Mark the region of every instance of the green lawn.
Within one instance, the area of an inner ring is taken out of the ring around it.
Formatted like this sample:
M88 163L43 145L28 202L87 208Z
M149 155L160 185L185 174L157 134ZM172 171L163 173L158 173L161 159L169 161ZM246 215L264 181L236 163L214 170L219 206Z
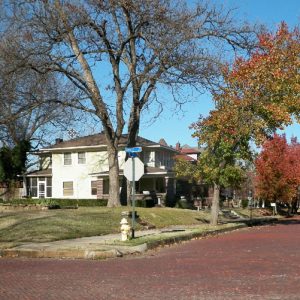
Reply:
M81 207L78 209L64 209L40 211L13 211L15 212L0 211L0 247L9 244L17 244L21 242L43 242L89 236L98 235L102 235L110 233L118 233L120 228L121 212L128 209L125 207L118 208L94 207L89 208ZM136 208L137 212L141 220L160 228L173 225L189 225L202 224L209 220L209 212L199 212L195 211L170 208ZM137 229L141 229L142 225L137 225Z

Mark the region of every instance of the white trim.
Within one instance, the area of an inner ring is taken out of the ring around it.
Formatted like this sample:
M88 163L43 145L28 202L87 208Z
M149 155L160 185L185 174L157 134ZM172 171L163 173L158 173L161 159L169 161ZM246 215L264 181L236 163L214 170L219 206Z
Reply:
M24 176L28 178L37 177L52 177L52 174L34 174L32 175L26 175Z

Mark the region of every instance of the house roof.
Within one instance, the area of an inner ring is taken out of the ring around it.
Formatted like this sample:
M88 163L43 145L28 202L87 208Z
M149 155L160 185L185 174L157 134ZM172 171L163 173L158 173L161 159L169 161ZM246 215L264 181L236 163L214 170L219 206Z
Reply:
M165 139L161 138L158 143L161 145L166 146L168 146L167 141L166 143Z
M41 149L41 151L50 151L67 149L78 148L91 148L106 147L107 145L105 135L103 132L98 134L90 135L73 139L66 141L62 141L46 148ZM177 151L174 148L157 143L139 136L137 140L136 146L151 147L162 147L173 151ZM124 147L127 145L128 133L121 136L119 147Z

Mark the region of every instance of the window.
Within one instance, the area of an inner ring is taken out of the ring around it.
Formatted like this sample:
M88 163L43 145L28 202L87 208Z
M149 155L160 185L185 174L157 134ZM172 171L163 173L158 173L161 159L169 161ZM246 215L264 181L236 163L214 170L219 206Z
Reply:
M109 180L108 179L104 179L103 182L103 194L109 194Z
M51 177L47 177L46 180L46 197L52 197L52 179Z
M72 158L71 153L64 153L64 165L72 165Z
M151 159L151 152L149 151L145 151L144 154L144 162L146 165L151 163L152 162Z
M158 166L162 166L162 153L158 151L155 155L156 155L156 165Z
M91 195L97 195L97 181L91 181Z
M37 178L30 178L30 196L32 197L36 197L39 195L37 195L38 193Z
M69 182L63 182L63 196L73 196L73 182L71 181L67 181Z
M39 160L40 165L40 169L44 169L43 170L45 169L52 168L52 157L50 156L46 156L44 157L40 157L40 162Z
M78 152L78 164L85 164L86 162L86 153L84 152Z

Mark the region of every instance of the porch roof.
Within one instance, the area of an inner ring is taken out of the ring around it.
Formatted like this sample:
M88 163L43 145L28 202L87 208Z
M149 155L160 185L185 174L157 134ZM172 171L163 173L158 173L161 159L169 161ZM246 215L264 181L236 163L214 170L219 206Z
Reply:
M52 170L50 169L46 169L42 170L38 170L30 172L25 174L26 177L52 177Z
M155 167L144 166L144 175L142 176L149 177L173 177L175 176L175 172L171 170L163 169ZM107 177L109 176L109 172L107 171L103 171L105 172L100 172L89 174L90 175L96 177ZM124 173L123 169L119 171L119 176L123 176L124 174Z

